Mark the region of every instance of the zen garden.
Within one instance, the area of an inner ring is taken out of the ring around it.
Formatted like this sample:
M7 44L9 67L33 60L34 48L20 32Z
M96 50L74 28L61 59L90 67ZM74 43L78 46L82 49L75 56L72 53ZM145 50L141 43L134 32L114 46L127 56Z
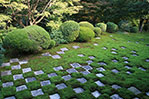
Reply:
M0 99L149 99L149 0L0 0Z

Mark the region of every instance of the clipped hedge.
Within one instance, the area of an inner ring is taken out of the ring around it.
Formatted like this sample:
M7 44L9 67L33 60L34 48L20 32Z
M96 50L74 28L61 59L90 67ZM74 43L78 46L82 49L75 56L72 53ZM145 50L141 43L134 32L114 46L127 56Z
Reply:
M77 38L79 34L79 30L80 28L78 23L74 21L68 21L64 22L60 27L60 31L61 29L64 39L68 42L74 42L72 41L76 40L76 38Z
M4 57L4 51L5 53L4 47L3 49L1 42L0 45L0 67L2 65Z
M94 30L96 38L97 37L101 35L101 29L99 27L95 27Z
M100 27L102 32L106 32L107 28L107 25L104 23L98 23L97 22L96 27Z
M107 31L111 33L116 32L118 29L118 25L112 22L108 22L107 25Z
M77 41L84 42L89 41L95 37L95 34L93 30L87 27L80 27L79 38L78 36Z
M86 21L83 21L78 24L82 27L87 27L93 30L94 30L94 26L90 23Z

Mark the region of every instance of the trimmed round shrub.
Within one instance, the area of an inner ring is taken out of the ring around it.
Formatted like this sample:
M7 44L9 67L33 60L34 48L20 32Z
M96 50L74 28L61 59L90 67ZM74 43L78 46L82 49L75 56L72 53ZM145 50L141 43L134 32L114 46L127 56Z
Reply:
M139 31L138 27L132 27L130 30L130 32L135 33L139 32Z
M60 26L60 31L61 29L64 39L68 42L73 42L73 41L77 39L75 38L77 38L79 34L79 28L80 30L79 25L77 22L73 21L67 21L65 22Z
M34 26L29 26L23 29L18 29L11 32L6 35L3 41L4 45L5 48L10 49L16 52L33 52L38 51L42 49L47 49L49 47L50 43L51 40L49 35L43 28L36 25L32 25Z
M107 31L111 33L116 32L118 29L118 25L112 22L108 22L107 25Z
M99 27L95 27L94 30L96 38L97 37L101 35L101 29Z
M93 30L94 30L94 26L90 23L86 21L83 21L78 24L82 27L87 27Z
M107 25L104 23L98 23L97 22L96 27L100 27L102 32L106 32L107 28Z
M131 22L130 22L123 20L121 21L120 21L118 25L119 25L120 29L123 31L130 32L130 30L132 26Z
M51 40L49 48L52 48L56 46L56 42L53 40Z
M85 42L90 40L94 38L95 36L95 34L93 30L87 27L80 27L79 38L78 36L77 41Z

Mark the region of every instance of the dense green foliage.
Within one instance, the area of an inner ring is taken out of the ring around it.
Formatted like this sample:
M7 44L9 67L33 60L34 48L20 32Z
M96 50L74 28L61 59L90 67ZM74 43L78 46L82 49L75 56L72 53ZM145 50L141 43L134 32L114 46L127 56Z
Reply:
M60 31L61 30L65 40L68 42L74 42L72 41L76 40L77 36L78 38L79 32L79 24L77 22L73 21L68 21L64 22L60 27Z
M4 51L4 48L2 46L1 42L0 45L0 67L3 62L4 56L5 49Z
M94 26L90 23L86 21L83 21L78 24L82 27L87 27L93 30L94 30Z
M101 35L101 28L97 27L94 28L95 36L97 37Z
M105 32L107 29L107 25L104 23L98 23L97 22L96 27L100 27L102 32Z
M93 30L87 27L80 27L79 37L76 39L81 42L85 42L89 41L94 38L95 34Z
M56 43L54 40L51 40L49 48L51 48L55 47Z
M107 31L111 33L116 32L118 29L118 25L112 22L108 22L107 25Z
M137 33L139 31L138 27L132 27L130 30L131 33Z
M119 26L122 31L130 32L130 30L132 26L131 22L129 22L125 20L121 20L119 23Z

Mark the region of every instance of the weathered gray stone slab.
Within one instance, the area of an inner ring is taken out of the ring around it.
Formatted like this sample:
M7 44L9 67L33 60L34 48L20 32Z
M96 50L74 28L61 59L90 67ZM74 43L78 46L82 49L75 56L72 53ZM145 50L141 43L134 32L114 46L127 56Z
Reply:
M98 46L98 44L96 43L94 43L94 46Z
M66 48L62 48L59 50L64 51L68 51L68 49Z
M48 51L47 53L43 53L42 56L52 56Z
M118 53L114 51L110 52L113 54L117 54Z
M113 59L112 62L117 63L118 61L119 60Z
M120 72L116 69L110 70L114 73L116 73Z
M78 46L73 46L74 50L75 49L81 48Z
M59 51L55 53L59 54L65 54L65 52L61 51Z
M60 89L58 90L66 88L67 86L63 83L56 85L57 89Z
M83 57L85 56L83 54L79 54L76 56Z
M147 62L149 62L149 59L144 60Z
M7 83L3 83L2 86L5 87L9 87L14 85L14 83L12 82L5 82Z
M66 81L71 79L72 78L71 75L68 75L61 77Z
M59 94L55 93L57 94L49 95L50 99L60 99L60 98Z
M41 90L43 89L37 89L39 90L35 90L31 91L32 96L33 96L36 97L34 96L44 95L43 91Z
M84 74L82 75L87 75L91 73L88 71L81 71L80 73Z
M52 58L55 59L60 59L62 57L58 55L53 55Z
M86 70L92 70L93 68L92 67L87 65L88 66L82 66L82 68L84 68Z
M95 59L95 57L94 56L90 56L87 58L91 59Z
M11 75L11 73L12 75L11 70L7 70L9 71L5 71L1 72L1 76Z
M77 80L81 83L86 83L88 81L84 78L78 78Z
M78 63L71 63L73 64L69 64L74 68L77 68L82 66Z
M72 68L71 69L67 69L66 71L71 74L72 73L78 72L76 69Z
M110 35L110 37L113 37L113 35Z
M130 75L131 74L133 74L129 71L125 72Z
M2 63L2 67L9 66L10 66L10 63Z
M134 51L130 51L135 54L138 52Z
M116 51L118 49L113 48L110 50Z
M133 68L129 66L125 66L125 68L129 69Z
M3 99L17 99L13 96L9 97Z
M101 71L105 71L106 70L102 67L98 68L96 68L97 70L103 72Z
M18 75L13 75L13 79L16 80L20 79L24 79L23 74L16 74Z
M31 78L27 78L25 79L26 83L31 82L36 80L36 78L34 77L29 77Z
M146 95L149 96L149 92L146 92Z
M99 62L98 64L102 66L106 66L107 64L104 62Z
M49 84L51 84L50 80L48 80L40 82L41 86L51 85Z
M84 91L84 89L80 88L74 88L73 91L74 89L75 93L83 93Z
M14 70L21 69L21 66L19 65L15 65L17 66L12 66L11 69Z
M128 60L128 57L121 57L125 60Z
M32 71L32 69L30 68L25 68L21 70L24 72L22 73L26 73Z
M132 56L139 56L136 54L132 54Z
M101 81L96 81L95 83L99 86L101 86L99 87L105 86Z
M56 67L52 68L56 71L63 70L63 67L61 66Z
M85 62L89 64L87 65L89 65L94 62L92 60L89 60Z
M142 67L137 68L143 71L145 71L147 70Z
M10 63L19 62L19 59L17 58L13 58L15 59L10 59Z
M127 48L123 46L120 48L125 49Z
M101 73L96 74L97 77L103 77L105 76Z
M102 49L106 50L108 48L106 47L102 47Z
M111 96L110 95L111 99L124 99L122 98L117 94L115 94Z
M128 64L129 62L128 61L124 61L124 63Z
M95 92L92 92L92 95L96 98L97 98L102 94L97 91L93 91Z
M35 71L34 74L37 75L43 74L45 73L41 70L37 71Z
M28 62L27 60L21 60L23 61L19 61L19 63L20 65L25 64L29 63Z
M122 87L119 86L117 85L112 85L112 88L116 89L116 90Z
M136 95L140 94L142 92L138 90L138 89L134 87L130 87L130 88L127 89L132 92Z
M16 90L17 92L20 91L27 89L27 86L26 85L23 85L16 87Z
M100 37L96 37L95 39L102 39Z
M50 77L54 77L58 75L55 73L51 73L49 74L48 75L49 79Z

